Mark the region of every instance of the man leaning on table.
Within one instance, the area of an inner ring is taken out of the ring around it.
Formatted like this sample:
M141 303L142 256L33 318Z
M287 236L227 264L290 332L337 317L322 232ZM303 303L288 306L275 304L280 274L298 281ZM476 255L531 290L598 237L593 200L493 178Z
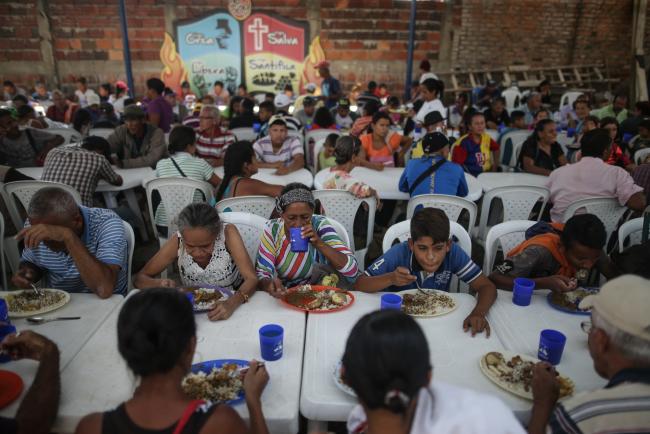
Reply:
M136 105L130 105L125 108L123 116L125 124L116 128L112 134L107 139L111 147L111 153L116 155L112 162L118 166L124 168L154 167L159 160L167 156L167 150L163 130L151 124L145 122L145 114L142 108Z
M72 196L64 190L54 187L40 189L33 197L28 208L28 223L15 237L19 240L23 240L25 245L18 271L12 278L12 283L21 288L29 288L44 277L44 286L51 287L71 292L93 292L101 298L107 298L114 294L125 294L127 286L127 273L128 249L122 220L112 211L99 208L88 208L77 204Z
M650 281L629 274L606 283L598 295L589 296L582 301L580 308L592 308L591 320L583 323L583 330L588 333L587 344L597 373L609 381L603 389L581 393L558 404L559 387L554 367L541 362L534 368L532 386L534 399L532 413L528 429L530 434L547 433L650 433L650 314ZM581 341L573 345L585 345Z

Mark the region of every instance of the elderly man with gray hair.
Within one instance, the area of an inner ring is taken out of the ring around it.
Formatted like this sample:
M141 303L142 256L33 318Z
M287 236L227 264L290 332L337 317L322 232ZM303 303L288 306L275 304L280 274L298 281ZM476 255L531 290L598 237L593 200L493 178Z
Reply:
M214 167L223 166L224 158L227 147L236 142L236 137L230 133L226 132L220 125L221 121L218 107L214 105L204 105L201 110L199 116L199 126L196 130L197 134L196 147L196 156L204 159Z
M128 250L123 221L112 211L106 209L85 207L77 204L69 193L57 187L46 187L38 191L31 200L27 210L28 220L25 226L15 237L19 240L23 240L25 245L18 271L12 278L12 282L20 288L30 288L32 284L44 279L44 286L60 289L70 292L93 292L101 298L107 298L114 294L125 294L127 287Z
M556 373L551 365L540 363L535 366L532 382L534 401L531 419L528 427L529 433L650 433L650 281L633 275L625 275L607 283L598 294L586 297L580 304L580 308L592 308L591 321L582 322L582 328L588 334L587 343L597 373L609 381L605 388L576 395L556 405L559 389Z

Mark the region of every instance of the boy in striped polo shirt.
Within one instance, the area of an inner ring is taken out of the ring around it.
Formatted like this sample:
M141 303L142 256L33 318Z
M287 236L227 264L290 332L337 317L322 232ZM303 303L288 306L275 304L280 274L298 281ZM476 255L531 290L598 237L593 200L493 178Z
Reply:
M276 175L284 175L304 168L304 152L303 147L300 141L297 137L288 136L287 129L287 124L284 118L280 115L275 115L269 121L269 135L257 141L253 146L257 161L258 167L265 168L277 168Z
M443 210L435 208L423 208L416 212L410 222L410 239L395 245L366 269L365 273L360 275L354 289L366 292L388 291L395 292L411 289L422 288L449 291L452 275L456 275L459 279L468 284L472 290L477 293L477 302L475 308L463 322L465 332L471 328L472 335L484 331L488 337L490 330L486 317L497 295L495 286L464 251L450 239L450 222Z

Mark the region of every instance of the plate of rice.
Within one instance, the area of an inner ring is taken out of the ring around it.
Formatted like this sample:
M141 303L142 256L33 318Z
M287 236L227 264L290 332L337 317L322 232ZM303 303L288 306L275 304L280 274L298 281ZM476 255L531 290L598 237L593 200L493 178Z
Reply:
M4 298L7 304L10 318L22 318L39 315L53 311L62 307L70 301L70 293L61 290L49 288L42 288L37 292L31 289L15 291L0 292L0 298Z
M233 406L242 403L245 399L244 394L242 369L249 367L249 362L244 360L236 359L218 359L195 364L191 368L191 372L182 379L182 386L185 393L193 399L200 399L214 403L221 403Z

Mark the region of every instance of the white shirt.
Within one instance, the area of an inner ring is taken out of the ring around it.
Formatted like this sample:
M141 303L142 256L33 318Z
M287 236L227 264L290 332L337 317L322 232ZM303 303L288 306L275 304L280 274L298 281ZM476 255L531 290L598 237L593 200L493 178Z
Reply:
M446 116L446 109L440 100L440 99L436 98L435 100L429 101L425 101L421 108L418 112L415 119L416 122L422 124L424 123L424 119L427 114L434 111L438 111L444 119Z
M437 380L430 388L422 388L419 394L416 412L410 434L425 434L442 433L465 434L524 434L525 430L502 401L495 397L455 386ZM366 416L362 408L359 404L353 409L348 418L347 429L350 434L357 432L359 427L366 422Z
M78 98L80 106L81 107L87 107L88 105L88 98L89 96L95 94L96 96L96 92L89 88L84 92L79 91L81 90L77 90L76 89L75 94Z

